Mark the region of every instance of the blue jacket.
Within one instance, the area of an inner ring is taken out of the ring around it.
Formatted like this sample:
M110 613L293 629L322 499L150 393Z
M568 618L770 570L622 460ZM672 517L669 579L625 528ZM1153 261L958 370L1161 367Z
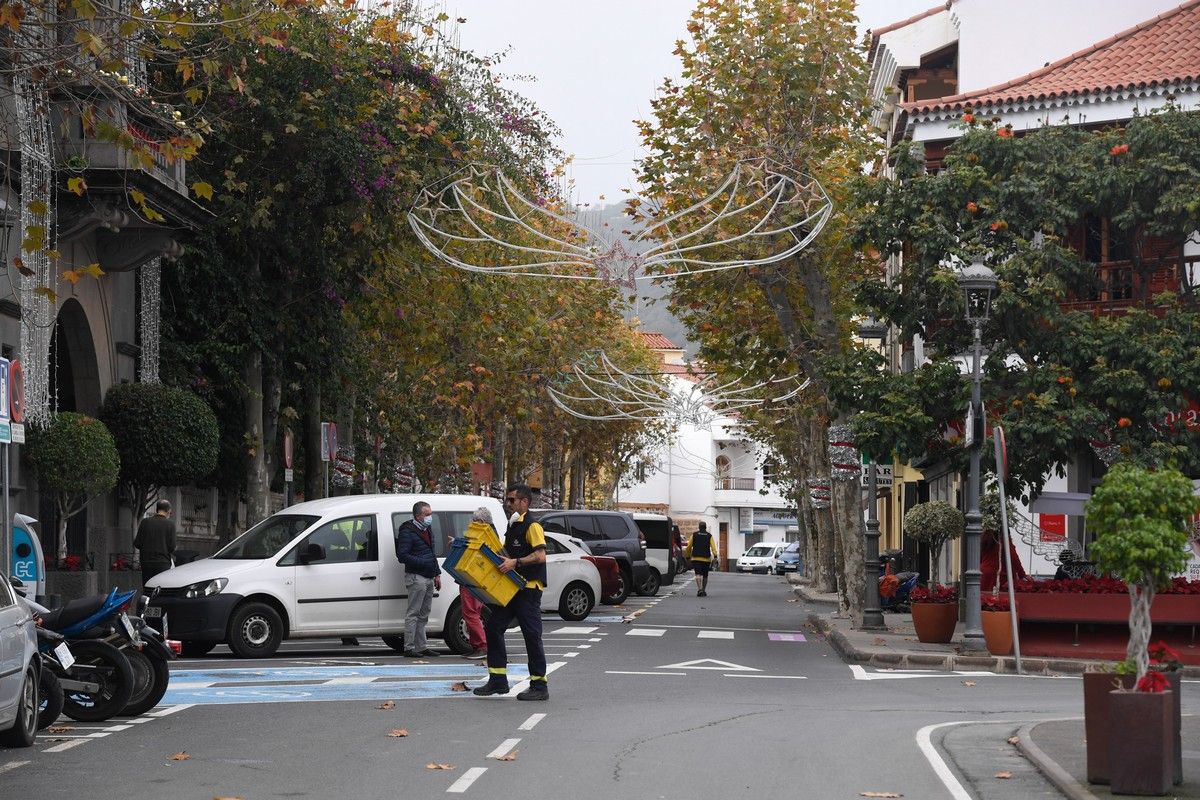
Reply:
M441 574L432 543L432 531L419 528L412 519L401 525L395 541L397 559L405 566L407 572L429 578L433 578Z

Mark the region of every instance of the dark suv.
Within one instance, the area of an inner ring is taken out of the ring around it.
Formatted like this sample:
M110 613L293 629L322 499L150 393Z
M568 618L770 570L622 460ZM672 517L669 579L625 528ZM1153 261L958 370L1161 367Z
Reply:
M617 560L622 580L617 593L601 600L607 604L621 603L634 587L639 587L639 594L644 592L651 574L650 567L646 559L646 545L645 540L633 518L628 513L579 510L531 510L529 514L547 530L566 534L584 541L593 554L611 556Z

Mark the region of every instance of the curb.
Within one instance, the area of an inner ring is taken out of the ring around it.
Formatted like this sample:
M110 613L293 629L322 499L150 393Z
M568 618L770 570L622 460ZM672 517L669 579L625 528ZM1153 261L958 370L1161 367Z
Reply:
M1023 725L1017 732L1017 747L1023 756L1028 760L1061 792L1070 800L1097 800L1099 799L1082 785L1060 765L1051 758L1033 741L1032 730L1044 722L1061 721L1063 720L1044 720ZM1082 718L1063 718L1073 720Z

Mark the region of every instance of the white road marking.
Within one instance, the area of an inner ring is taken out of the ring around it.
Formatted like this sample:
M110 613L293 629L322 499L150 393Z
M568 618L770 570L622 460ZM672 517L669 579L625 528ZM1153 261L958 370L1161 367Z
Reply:
M665 629L635 628L630 630L624 635L632 636L662 637L666 631Z
M972 800L972 796L966 791L933 745L931 739L931 733L937 729L950 726L968 724L976 724L977 721L956 721L952 722L931 725L921 728L916 735L916 739L918 746L929 762L935 773L945 786L955 800Z
M697 635L697 638L704 639L722 639L731 640L735 638L735 635L733 631L700 630Z
M793 630L771 629L757 628L727 627L723 630L775 633L794 633L801 634L805 631ZM709 630L708 626L692 625L661 625L661 627L668 629L676 629Z
M505 740L496 748L485 756L485 758L492 759L497 759L507 754L511 751L521 742L521 738L511 738Z
M464 793L482 774L486 772L487 768L483 767L474 767L469 769L447 789L447 793Z
M591 634L597 631L597 627L593 626L565 626L549 632L548 635L565 634Z
M7 772L28 764L32 762L28 761L17 761L6 764L0 766L0 773Z
M603 640L597 637L593 637L595 638L589 638L588 641L591 642L599 642Z
M62 743L46 749L44 752L52 752L56 753L64 751L80 745L86 743L87 739L81 738Z
M674 676L685 676L688 674L684 672L662 672L640 671L606 671L606 674L639 675L651 675Z
M802 680L808 678L805 676L783 675L744 674L746 673L728 673L723 675L723 677L744 678L756 678L779 679L798 679Z
M975 677L1002 677L993 672L985 671L955 671L951 672L927 670L891 670L876 672L868 672L860 665L849 665L854 679L863 681L913 679L920 678L952 678Z
M525 731L530 731L543 719L547 716L545 713L534 713L526 721L519 726L518 730Z
M179 705L169 706L161 710L149 713L148 716L155 717L163 717L194 707L195 704L177 704Z
M592 645L588 644L580 644L582 645L577 645L577 649L590 649Z
M526 679L510 687L510 692L506 695L501 696L506 698L515 699L516 694L529 687L530 681ZM559 668L565 665L568 662L555 662L547 665L546 675L548 676Z
M571 658L577 657L580 654L577 652L568 652L563 654L564 657Z
M706 658L672 664L661 665L656 669L692 669L722 671L726 670L744 672L762 672L759 669L719 660Z

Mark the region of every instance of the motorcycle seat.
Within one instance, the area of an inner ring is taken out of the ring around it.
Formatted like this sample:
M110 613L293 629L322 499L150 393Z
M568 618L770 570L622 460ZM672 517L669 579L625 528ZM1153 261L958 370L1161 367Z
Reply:
M107 598L102 595L72 600L60 607L52 610L42 617L42 625L51 630L60 631L85 619L101 609L105 604Z

